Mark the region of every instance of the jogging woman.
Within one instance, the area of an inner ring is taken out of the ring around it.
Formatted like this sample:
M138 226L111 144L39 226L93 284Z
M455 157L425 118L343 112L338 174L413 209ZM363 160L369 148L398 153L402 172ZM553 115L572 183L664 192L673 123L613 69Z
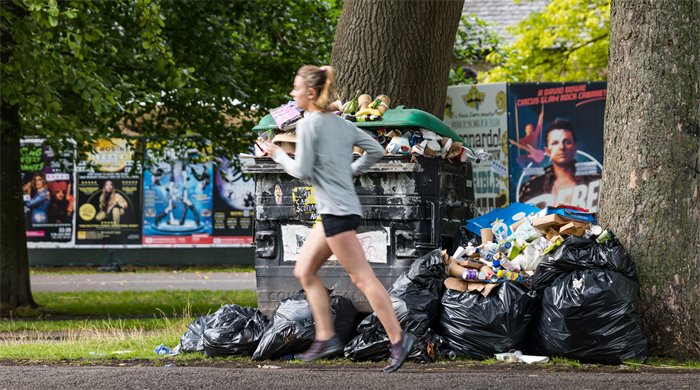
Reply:
M390 363L384 369L385 373L399 369L416 340L414 336L402 330L394 312L390 298L385 288L376 277L366 258L355 233L362 220L362 209L353 184L353 176L360 175L384 155L381 145L360 129L332 112L331 99L335 94L333 70L330 66L319 67L307 65L300 68L294 80L294 88L291 93L297 107L305 110L304 118L296 125L297 140L295 159L290 158L284 151L268 140L265 144L266 150L276 162L280 163L288 174L311 183L314 187L320 221L316 222L303 245L294 272L304 289L315 321L315 340L307 351L302 354L302 360L309 361L341 354L345 344L336 334L333 324L328 293L317 272L332 254L336 256L354 284L366 297L389 337L391 354ZM353 162L352 146L357 146L366 152Z

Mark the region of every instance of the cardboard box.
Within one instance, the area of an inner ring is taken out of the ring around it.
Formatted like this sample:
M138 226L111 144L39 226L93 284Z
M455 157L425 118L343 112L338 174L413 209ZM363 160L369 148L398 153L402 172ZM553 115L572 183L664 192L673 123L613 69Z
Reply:
M478 291L482 296L487 297L491 292L498 284L491 283L477 282L472 281L468 282L456 277L447 277L444 282L445 287L452 290L463 292L471 292Z
M579 237L584 235L587 228L588 224L583 222L572 221L563 226L559 229L559 233L561 234L574 235Z
M466 269L455 262L452 262L448 264L447 268L447 272L449 276L454 277L461 278Z
M551 214L541 217L537 217L532 219L532 226L540 230L545 231L551 227L558 227L567 224L569 221L556 214Z

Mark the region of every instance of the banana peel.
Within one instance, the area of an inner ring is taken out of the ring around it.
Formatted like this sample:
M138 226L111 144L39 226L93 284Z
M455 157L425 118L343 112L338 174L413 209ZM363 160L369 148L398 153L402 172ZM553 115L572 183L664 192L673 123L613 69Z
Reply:
M358 117L358 116L371 115L382 116L382 115L381 111L375 108L365 108L355 113L355 116Z

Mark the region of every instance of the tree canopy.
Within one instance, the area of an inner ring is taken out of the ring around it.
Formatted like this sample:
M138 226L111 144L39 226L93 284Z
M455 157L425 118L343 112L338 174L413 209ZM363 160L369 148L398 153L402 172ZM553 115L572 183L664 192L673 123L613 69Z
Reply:
M282 103L288 91L292 76L301 63L328 63L335 26L341 7L334 1L224 1L207 2L148 0L122 1L104 0L14 0L2 4L2 104L18 109L22 133L46 137L55 148L67 135L79 142L121 134L124 126L144 137L182 139L183 135L197 133L229 151L240 151L248 142L242 139L244 124L262 115L262 110ZM18 131L4 121L2 131Z
M544 11L532 13L524 20L509 30L516 40L499 48L487 56L487 61L495 66L480 76L480 82L508 82L515 81L526 82L549 81L589 81L606 80L607 74L610 16L610 0L553 0Z

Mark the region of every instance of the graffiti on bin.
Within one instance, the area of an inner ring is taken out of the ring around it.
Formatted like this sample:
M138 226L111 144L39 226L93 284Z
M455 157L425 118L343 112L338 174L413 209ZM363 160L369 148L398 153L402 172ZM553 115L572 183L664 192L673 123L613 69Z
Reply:
M368 262L387 264L387 256L388 234L386 230L374 230L372 231L364 232L357 235ZM307 226L294 224L294 225L281 225L284 261L296 261L298 257L303 244L311 229ZM328 260L337 260L336 256L332 256Z
M294 187L292 191L292 214L294 218L316 220L318 216L317 211L314 189L310 185L305 187Z

